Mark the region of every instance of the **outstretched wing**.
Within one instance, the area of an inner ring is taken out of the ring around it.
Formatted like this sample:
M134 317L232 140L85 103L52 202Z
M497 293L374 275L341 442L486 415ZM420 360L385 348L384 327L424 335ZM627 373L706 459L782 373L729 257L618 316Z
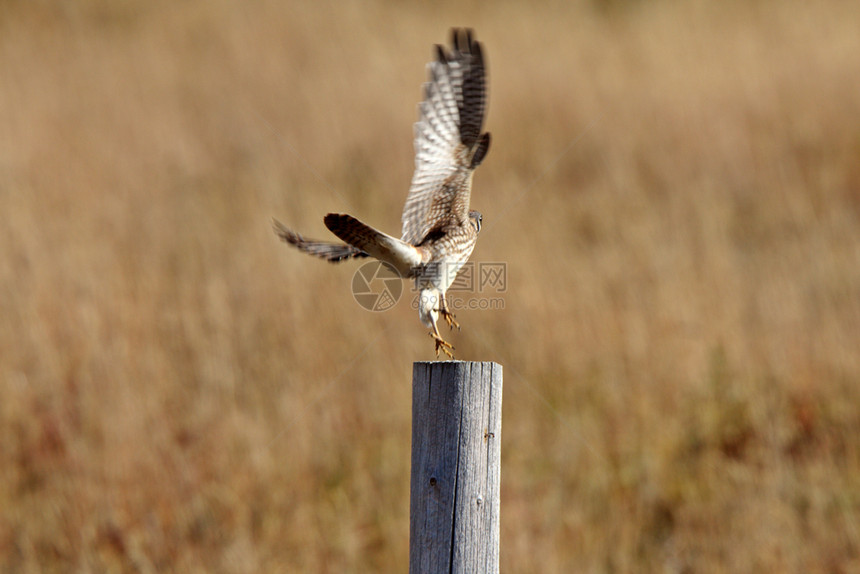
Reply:
M348 259L368 257L367 253L350 245L310 240L306 240L299 234L291 230L277 220L273 218L273 227L277 235L286 243L292 245L301 251L326 260L333 263L341 262Z
M425 262L426 252L408 243L384 233L364 223L349 215L329 213L325 216L324 222L330 231L353 247L366 253L381 261L391 264L404 277L411 276L413 269Z
M485 66L481 44L473 39L471 30L453 29L453 50L450 54L441 46L437 46L437 59L427 65L430 81L424 85L425 99L420 105L419 119L415 126L415 169L409 193L402 216L402 241L418 246L430 231L454 219L462 225L468 221L469 204L472 173L486 155L490 141L489 133L481 133L486 107Z

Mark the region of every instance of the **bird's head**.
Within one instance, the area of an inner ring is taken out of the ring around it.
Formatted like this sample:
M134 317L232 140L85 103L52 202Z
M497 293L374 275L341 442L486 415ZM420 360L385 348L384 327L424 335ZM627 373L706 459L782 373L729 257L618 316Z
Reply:
M470 222L477 232L480 232L482 224L482 214L475 210L471 210L469 213Z

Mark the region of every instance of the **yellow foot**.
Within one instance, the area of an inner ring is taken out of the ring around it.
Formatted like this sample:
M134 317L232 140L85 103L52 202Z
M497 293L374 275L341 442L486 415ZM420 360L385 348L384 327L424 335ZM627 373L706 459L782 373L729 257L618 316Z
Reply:
M443 319L444 318L450 329L452 329L452 331L455 326L460 331L460 324L455 320L455 315L446 309L441 309L439 312Z
M440 350L453 360L454 358L452 352L454 348L451 344L445 341L439 336L432 332L428 333L435 341L435 347L436 355L438 358Z

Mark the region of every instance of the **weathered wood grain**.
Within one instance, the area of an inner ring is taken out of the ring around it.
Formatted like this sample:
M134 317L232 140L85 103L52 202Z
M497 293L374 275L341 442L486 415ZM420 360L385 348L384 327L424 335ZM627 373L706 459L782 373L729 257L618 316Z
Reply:
M499 569L499 510L502 367L495 362L416 362L413 367L413 400L410 541L410 573L497 573Z

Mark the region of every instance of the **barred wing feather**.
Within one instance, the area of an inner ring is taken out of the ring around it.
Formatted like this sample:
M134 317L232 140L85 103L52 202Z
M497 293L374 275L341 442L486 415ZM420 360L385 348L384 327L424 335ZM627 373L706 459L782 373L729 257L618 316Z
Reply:
M453 30L453 52L449 54L443 47L437 45L437 59L427 65L430 81L424 85L425 97L419 108L419 119L415 126L415 170L402 217L402 240L413 245L419 244L429 232L454 217L461 223L468 219L471 173L483 158L489 145L489 134L481 134L486 104L485 69L481 46L468 30Z

